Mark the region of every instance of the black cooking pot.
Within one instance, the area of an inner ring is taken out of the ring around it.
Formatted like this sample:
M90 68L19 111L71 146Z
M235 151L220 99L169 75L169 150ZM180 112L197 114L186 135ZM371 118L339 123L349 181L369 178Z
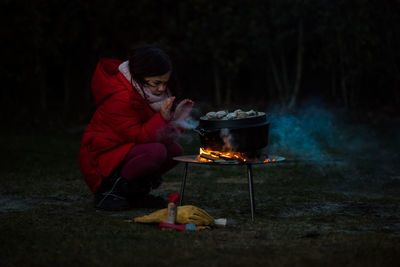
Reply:
M201 117L197 130L200 136L201 147L207 149L218 151L228 151L241 152L256 156L262 149L268 145L269 127L269 122L267 121L267 117L265 113L262 113L258 115L246 118L229 120L209 119L206 117Z

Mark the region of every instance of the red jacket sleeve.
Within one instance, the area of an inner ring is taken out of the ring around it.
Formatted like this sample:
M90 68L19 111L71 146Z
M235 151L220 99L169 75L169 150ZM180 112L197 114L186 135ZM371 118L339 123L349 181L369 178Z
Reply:
M142 143L156 142L160 133L168 126L168 122L163 118L160 112L156 112L151 116L142 109L135 108L135 107L126 91L123 91L116 94L104 101L103 106L100 113L103 121L118 135L127 142Z

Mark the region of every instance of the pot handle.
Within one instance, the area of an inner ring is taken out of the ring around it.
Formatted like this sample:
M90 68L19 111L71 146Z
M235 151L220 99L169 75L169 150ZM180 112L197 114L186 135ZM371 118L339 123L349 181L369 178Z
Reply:
M202 128L197 128L199 127L192 129L194 131L199 134L199 135L204 136L204 134L205 130Z

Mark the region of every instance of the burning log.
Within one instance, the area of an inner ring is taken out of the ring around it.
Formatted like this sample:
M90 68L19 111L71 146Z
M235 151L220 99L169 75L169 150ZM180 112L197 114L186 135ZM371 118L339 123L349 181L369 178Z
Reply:
M202 158L207 159L213 161L215 161L217 158L211 155L205 154L200 154L199 156Z
M200 150L199 157L214 161L218 160L222 160L233 161L231 160L242 162L246 162L247 160L246 156L243 153L239 152L228 152L214 151L206 149L200 148Z

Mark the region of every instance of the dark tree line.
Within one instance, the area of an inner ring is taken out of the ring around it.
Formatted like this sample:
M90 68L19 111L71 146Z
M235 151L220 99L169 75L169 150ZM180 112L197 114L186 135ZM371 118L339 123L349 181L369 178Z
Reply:
M125 58L127 48L132 44L155 43L168 52L174 61L181 84L187 95L198 101L212 101L215 106L228 106L234 103L278 103L284 108L294 109L306 96L318 95L336 104L352 109L363 109L399 106L400 99L400 2L396 0L379 1L375 0L252 0L211 1L207 0L177 1L162 0L108 1L103 0L95 1L48 0L22 1L2 0L0 5L1 53L0 75L2 83L0 94L3 108L16 107L20 109L45 111L78 109L91 103L90 80L98 59L104 57Z

